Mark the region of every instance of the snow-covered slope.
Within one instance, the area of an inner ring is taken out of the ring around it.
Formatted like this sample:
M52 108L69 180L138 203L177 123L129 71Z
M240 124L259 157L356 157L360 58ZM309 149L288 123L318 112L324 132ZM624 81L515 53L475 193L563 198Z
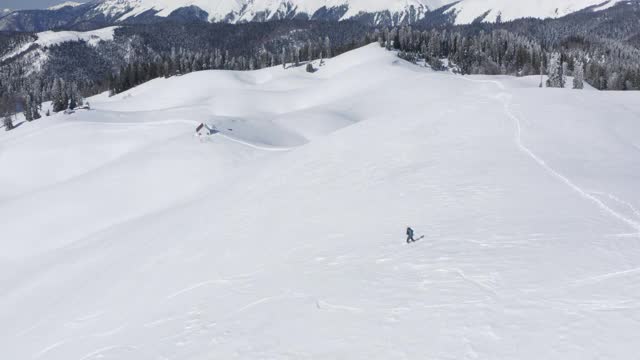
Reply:
M4 359L84 359L338 359L631 359L638 353L636 338L640 328L640 195L637 185L640 174L640 103L637 93L538 89L536 78L463 77L416 67L373 45L331 59L313 75L297 69L274 68L251 72L208 71L153 81L112 98L100 96L89 99L93 110L41 119L0 134L0 347ZM215 124L222 133L205 139L192 136L196 125L203 121ZM407 224L426 237L410 246L403 242Z

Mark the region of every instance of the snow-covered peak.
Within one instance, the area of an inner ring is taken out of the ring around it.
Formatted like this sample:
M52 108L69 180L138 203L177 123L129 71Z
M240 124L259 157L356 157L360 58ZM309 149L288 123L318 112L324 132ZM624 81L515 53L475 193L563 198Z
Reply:
M488 11L485 21L495 22L499 15L502 21L506 21L524 17L545 18L553 18L562 16L590 7L599 5L604 6L612 6L620 0L611 0L603 2L602 0L541 0L523 1L501 0L463 0L452 6L452 9L457 13L456 24L467 24L482 16Z
M347 7L346 19L362 13L372 13L384 11L395 13L405 11L412 8L423 11L436 8L448 2L440 0L295 0L104 0L99 7L107 15L113 15L119 12L127 12L120 19L136 16L149 10L158 11L157 16L167 16L177 9L190 6L196 6L207 12L211 21L222 21L229 18L238 20L251 21L258 14L262 13L266 14L268 19L276 14L287 14L291 13L312 15L317 11L323 8L332 8Z
M65 7L75 7L81 5L82 5L82 3L71 1L67 1L50 7L49 6L48 10L57 10L61 9Z

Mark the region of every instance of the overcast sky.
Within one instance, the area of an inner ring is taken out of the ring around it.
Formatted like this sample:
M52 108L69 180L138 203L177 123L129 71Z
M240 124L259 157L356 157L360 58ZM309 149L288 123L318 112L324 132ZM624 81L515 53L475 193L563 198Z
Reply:
M68 1L66 0L0 0L0 8L21 9L37 9L44 8L61 3ZM76 0L76 2L83 2L82 0Z

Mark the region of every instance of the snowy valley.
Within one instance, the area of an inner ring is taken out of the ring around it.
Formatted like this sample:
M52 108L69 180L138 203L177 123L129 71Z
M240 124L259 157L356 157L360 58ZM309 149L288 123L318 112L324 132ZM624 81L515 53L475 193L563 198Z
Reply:
M631 359L640 349L635 338L640 330L640 93L632 92L538 88L539 77L465 76L431 70L400 59L374 43L313 65L317 71L281 66L246 72L214 70L156 79L112 97L105 93L89 98L91 109L57 114L0 133L0 346L2 358L51 360L260 359ZM219 133L202 137L193 134L200 122L215 126ZM406 245L404 230L410 224L423 239Z

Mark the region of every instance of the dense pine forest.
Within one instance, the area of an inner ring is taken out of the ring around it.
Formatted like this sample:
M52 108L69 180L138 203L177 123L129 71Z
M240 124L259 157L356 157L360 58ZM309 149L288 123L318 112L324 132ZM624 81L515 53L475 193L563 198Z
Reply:
M640 8L637 3L623 3L601 12L579 12L562 18L545 20L525 19L502 23L478 23L462 26L454 26L436 21L392 28L374 28L352 21L336 22L291 20L233 25L201 23L188 24L170 21L123 26L116 29L113 41L103 41L96 45L81 41L65 42L44 48L34 44L18 55L12 55L16 49L32 43L37 35L28 33L0 33L0 115L4 118L17 111L24 111L28 121L41 117L40 104L52 99L56 111L79 105L84 97L106 91L115 94L155 78L213 69L250 70L273 66L301 67L307 60L333 56L375 41L405 59L441 70L447 65L454 71L464 74L500 74L517 76L544 75L541 86L582 88L583 81L601 90L639 90L640 84ZM575 82L567 83L566 76L574 76Z

